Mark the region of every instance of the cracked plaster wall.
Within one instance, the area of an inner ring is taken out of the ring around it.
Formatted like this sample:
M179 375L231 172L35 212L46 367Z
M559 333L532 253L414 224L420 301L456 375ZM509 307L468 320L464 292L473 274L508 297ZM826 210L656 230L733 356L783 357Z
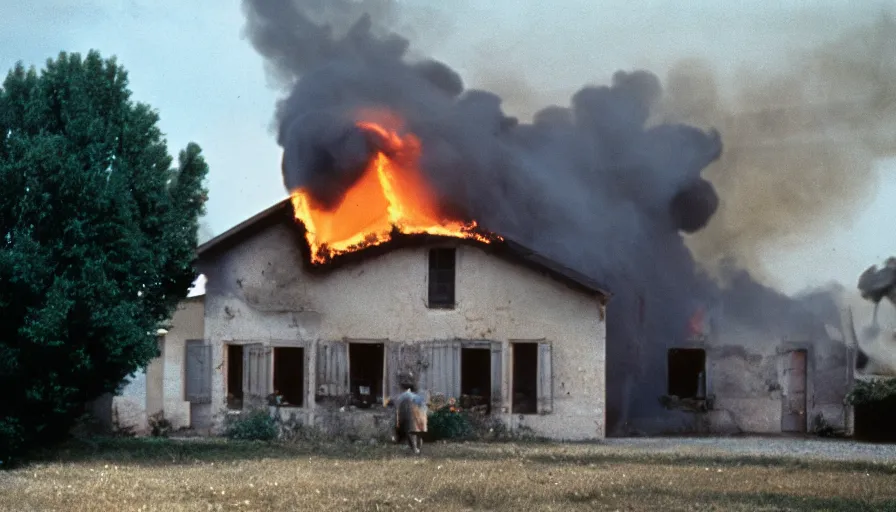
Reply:
M275 345L303 345L313 357L316 341L358 338L411 342L450 339L503 341L505 356L502 367L505 396L509 388L510 364L507 356L509 340L546 340L553 343L553 413L521 418L502 413L504 421L512 425L523 424L543 436L565 439L604 438L605 376L604 370L606 333L599 301L538 273L491 256L474 247L458 243L456 294L458 304L455 310L431 310L426 307L428 268L427 249L400 249L358 264L342 267L324 275L312 275L304 270L301 254L295 241L294 226L279 224L260 231L242 243L199 264L206 277L206 338L213 346L213 405L194 408L194 420L210 426L220 425L225 401L225 344L265 343ZM305 421L313 420L313 405L303 411Z
M707 393L714 396L714 407L705 417L705 426L710 432L723 433L743 432L754 433L780 433L782 429L782 404L787 398L788 388L786 371L790 350L807 349L806 392L806 411L807 431L811 431L813 418L818 415L835 428L847 428L847 409L843 400L849 388L846 345L842 341L830 338L819 339L776 333L742 331L739 335L730 332L708 341L704 347L707 351Z

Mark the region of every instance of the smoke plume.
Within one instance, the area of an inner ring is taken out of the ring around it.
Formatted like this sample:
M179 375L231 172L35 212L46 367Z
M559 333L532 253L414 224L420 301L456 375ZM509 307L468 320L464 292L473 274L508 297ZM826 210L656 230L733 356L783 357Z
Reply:
M786 71L768 77L744 70L739 76L734 94L724 94L714 71L708 63L691 59L682 61L672 69L667 77L662 119L718 128L726 145L724 155L707 169L705 175L724 199L712 223L688 242L701 262L712 265L731 257L755 272L762 273L759 253L773 245L805 243L837 225L844 225L860 212L862 203L871 200L878 182L874 169L876 159L896 154L896 19L883 13L876 22L853 30L819 48L791 53Z
M382 108L398 116L424 144L423 168L447 209L520 241L572 248L576 253L588 232L610 244L609 236L628 230L623 239L639 238L638 232L655 227L673 235L677 230L696 231L704 226L718 205L718 197L699 172L722 154L719 134L673 123L646 127L652 108L662 96L660 81L648 71L616 72L608 86L582 88L565 107L551 106L537 113L533 124L523 124L501 112L501 98L483 90L465 90L461 77L443 63L430 60L411 62L406 57L410 43L398 35L377 31L373 19L387 17L388 11L369 9L387 2L305 1L278 3L247 1L248 31L254 45L267 59L277 76L291 85L289 95L277 106L278 140L284 149L283 168L284 183L288 191L307 186L322 205L334 204L355 181L374 151L386 149L355 124L370 112ZM594 267L591 254L572 266ZM550 242L559 235L567 240Z
M797 118L769 109L782 84L799 105L802 83L771 83L743 103L757 106L754 125L732 116L718 98L710 69L685 63L671 74L665 89L656 75L644 70L618 71L607 77L608 85L584 87L572 95L568 105L546 105L526 124L502 112L502 98L487 91L466 88L460 75L442 62L410 57L410 41L388 30L398 18L390 2L337 0L244 1L249 37L286 93L276 112L278 142L283 148L282 172L286 189L308 188L321 206L334 205L359 176L374 151L388 149L354 124L388 111L423 142L422 168L446 215L478 221L480 225L604 282L615 294L608 317L608 389L623 389L608 407L608 416L628 416L616 409L632 406L634 415L659 415L656 397L664 393L665 349L681 340L694 311L708 303L728 302L730 325L752 327L768 322L776 332L820 327L816 317L837 315L826 293L798 303L760 285L743 269L727 269L724 288L701 272L682 234L701 232L695 250L713 260L751 253L752 233L791 232L812 216L831 209L830 203L848 205L862 189L844 185L855 176L867 176L868 159L816 140L791 142L783 136L802 133L789 123L806 123L827 133L827 117L819 119L802 110ZM820 189L858 190L854 195L820 200L807 181L821 178ZM856 161L861 164L845 178L834 171ZM804 181L784 184L782 169ZM722 139L730 138L734 147L722 153ZM838 140L861 138L837 132ZM846 113L841 120L861 124ZM778 191L761 193L769 185ZM709 222L719 210L724 216ZM762 123L771 115L771 128Z

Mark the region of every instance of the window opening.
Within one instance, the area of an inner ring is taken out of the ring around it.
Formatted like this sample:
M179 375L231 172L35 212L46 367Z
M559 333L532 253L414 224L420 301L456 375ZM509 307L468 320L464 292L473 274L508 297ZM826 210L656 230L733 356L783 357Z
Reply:
M486 413L490 413L491 401L491 377L492 373L491 366L491 350L487 348L461 348L461 385L462 405L465 409L476 408L482 410Z
M453 308L455 304L456 252L455 248L434 248L429 251L429 287L428 304L430 308Z
M704 398L705 393L705 349L691 349L673 348L668 351L668 395L686 399Z
M274 359L274 375L273 379L274 391L282 397L282 405L287 406L300 407L304 406L304 388L305 372L304 347L275 347L273 355Z
M354 405L361 408L367 408L376 403L383 403L383 371L385 352L383 343L350 343L349 348L350 391Z
M243 404L243 375L244 353L242 345L227 345L227 380L226 384L227 406L230 409L241 409Z
M512 343L513 368L512 373L512 391L513 395L512 404L512 414L536 414L538 409L537 398L538 384L538 343Z

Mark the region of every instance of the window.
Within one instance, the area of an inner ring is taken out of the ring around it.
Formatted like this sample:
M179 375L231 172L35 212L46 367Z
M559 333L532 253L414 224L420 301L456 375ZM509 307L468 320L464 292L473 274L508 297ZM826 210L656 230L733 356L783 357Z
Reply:
M414 359L424 361L423 365L417 366L419 373L418 383L421 389L432 397L443 394L445 398L457 398L464 408L477 405L484 406L486 414L496 410L501 411L503 393L502 372L503 346L500 342L481 340L458 340L440 341L419 344L414 353Z
M241 409L243 401L243 366L244 362L243 349L242 345L226 345L227 366L226 383L227 407L231 409Z
M304 349L300 347L275 347L273 352L274 366L274 389L282 398L282 406L304 407L304 380L305 374Z
M511 379L511 412L515 414L550 414L553 409L552 345L548 342L513 342L511 346L512 366Z
M703 398L705 394L705 349L691 349L673 348L668 351L668 395L680 398Z
M383 376L385 357L384 343L349 343L349 384L353 404L362 408L366 408L376 403L383 403Z
M429 277L428 304L429 308L438 308L449 309L455 306L455 276L456 250L452 248L434 248L429 251Z
M485 413L490 412L491 401L492 359L491 350L487 348L462 348L461 352L460 379L461 394L467 403L460 403L465 408L485 406Z

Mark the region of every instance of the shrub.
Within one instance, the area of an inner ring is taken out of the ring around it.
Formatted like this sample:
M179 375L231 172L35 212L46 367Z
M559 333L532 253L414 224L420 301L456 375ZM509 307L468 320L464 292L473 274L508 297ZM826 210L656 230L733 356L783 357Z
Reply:
M453 440L470 439L480 441L505 442L511 441L522 442L543 442L548 440L538 435L530 428L521 424L512 431L497 417L486 413L487 408L483 405L474 405L468 408L460 407L457 400L436 393L429 402L430 413L429 418L429 435L432 440L454 439ZM466 400L462 397L460 402L468 404L476 402Z
M159 412L152 415L147 419L151 430L151 436L156 437L168 437L173 430L173 426L169 420L165 418L163 412Z
M454 399L450 399L446 404L435 409L430 415L428 419L428 430L432 440L449 439L464 439L472 437L474 432L471 423L469 419L462 409L456 406Z
M876 402L891 401L896 401L896 379L875 379L866 381L858 381L850 392L846 395L846 402L851 405L858 405Z
M224 434L228 439L235 440L246 440L269 441L275 440L278 436L278 429L276 421L266 409L259 409L235 416L227 417Z
M811 430L812 433L820 437L835 437L838 435L838 431L831 425L827 422L821 414L816 414L813 418Z

